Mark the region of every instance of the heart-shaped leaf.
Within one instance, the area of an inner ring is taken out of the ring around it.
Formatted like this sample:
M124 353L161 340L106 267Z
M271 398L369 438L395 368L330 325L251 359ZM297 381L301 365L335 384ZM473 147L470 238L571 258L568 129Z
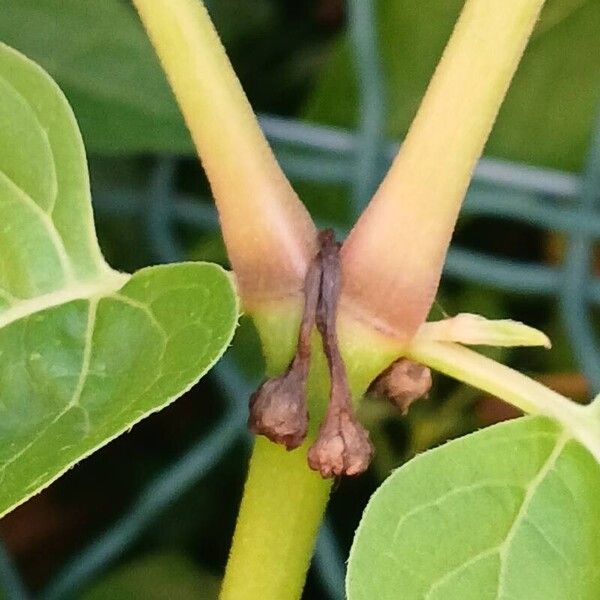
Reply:
M100 252L94 230L84 149L74 117L61 91L42 69L9 47L0 44L0 516L54 480L69 467L152 412L165 406L197 381L215 363L230 342L238 317L238 303L231 277L217 265L192 263L146 268L131 276L110 270Z
M600 466L584 448L565 434L556 422L542 417L527 417L485 429L423 454L394 472L371 498L356 534L349 562L347 589L349 600L497 600L563 600L567 599L594 600L600 597L600 538L597 531L600 518Z

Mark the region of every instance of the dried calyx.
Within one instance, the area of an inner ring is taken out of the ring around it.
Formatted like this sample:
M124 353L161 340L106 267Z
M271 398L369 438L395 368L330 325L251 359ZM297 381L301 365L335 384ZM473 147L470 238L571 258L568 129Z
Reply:
M308 463L311 468L318 471L325 477L360 474L367 469L373 454L373 448L369 440L368 432L358 422L353 411L345 366L339 350L336 329L336 316L341 287L341 270L339 254L339 248L331 231L324 231L319 235L322 272L322 281L316 319L317 327L322 338L324 351L329 367L331 384L330 391L330 399L325 419L321 425L317 439L308 451Z
M431 372L428 367L405 358L401 358L395 362L372 383L368 393L388 399L400 409L402 414L406 414L411 404L428 393L432 384Z

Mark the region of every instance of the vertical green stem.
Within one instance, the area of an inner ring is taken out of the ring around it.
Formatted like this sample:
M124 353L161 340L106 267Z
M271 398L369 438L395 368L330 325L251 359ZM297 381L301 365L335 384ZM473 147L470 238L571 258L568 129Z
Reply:
M308 406L311 419L307 441L299 448L290 452L262 437L256 438L222 590L220 600L294 600L301 596L318 531L328 499L331 484L307 466L306 452L315 435L326 405L329 383L320 341L315 334L312 352L313 356L308 385ZM286 318L281 314L277 324L269 319L271 335L263 338L263 345L268 361L268 372L275 373L284 369L294 345L295 315L288 313ZM264 328L266 324L258 313L254 319Z
M310 429L307 441L299 449L289 452L259 436L256 440L221 594L220 600L293 600L300 598L319 528L328 499L331 483L309 469L306 457L307 449L314 439L326 409L329 387L327 368L319 336L313 337L312 362L308 385L308 404L310 415ZM370 381L399 355L398 346L379 340L375 347L361 341L364 334L360 325L351 325L340 332L340 340L348 370L349 383L356 401L362 397ZM268 361L268 370L271 374L281 372L287 364L292 350L299 317L288 310L281 313L271 311L252 315L262 336L263 348Z
M255 444L221 596L221 600L293 600L301 595L316 536L329 495L330 483L308 468L306 461L306 446L289 452L259 436Z

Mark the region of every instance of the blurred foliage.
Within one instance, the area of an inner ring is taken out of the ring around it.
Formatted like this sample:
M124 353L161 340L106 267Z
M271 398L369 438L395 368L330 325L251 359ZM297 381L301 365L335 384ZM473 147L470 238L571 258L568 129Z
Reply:
M191 143L156 57L133 9L121 0L104 0L100 2L73 0L1 0L0 39L19 50L45 68L64 91L76 114L88 151L115 153L146 151L191 151Z
M486 153L493 156L564 169L580 170L588 144L593 119L600 92L600 4L595 0L549 0L523 58L487 145ZM403 135L408 128L463 4L463 0L378 0L379 44L384 66L389 108L388 133L394 136ZM307 104L305 115L308 119L340 126L357 126L357 90L347 36L343 34L334 46L331 59L321 76Z
M175 600L211 600L216 598L220 584L220 579L201 570L190 560L181 554L171 553L147 556L128 563L108 574L88 591L81 596L81 600Z
M142 152L164 152L193 154L193 146L157 58L132 7L124 0L103 0L99 2L75 0L0 0L0 39L24 53L45 68L61 87L72 105L82 131L88 152L119 155ZM238 73L251 97L258 96L263 109L279 110L297 98L297 89L305 84L318 64L323 50L319 40L324 36L297 16L311 11L286 8L285 3L264 0L221 0L207 3L221 37L237 67ZM273 94L273 86L280 88Z

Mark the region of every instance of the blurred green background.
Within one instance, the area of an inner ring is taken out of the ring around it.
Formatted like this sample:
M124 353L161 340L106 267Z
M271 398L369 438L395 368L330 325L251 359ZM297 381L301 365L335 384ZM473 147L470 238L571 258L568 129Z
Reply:
M206 3L255 111L284 118L263 121L297 190L319 222L346 232L389 162L388 140L399 140L407 129L461 7L463 0L380 0L372 6L367 0L215 0ZM207 185L171 92L132 7L124 0L0 0L0 39L41 64L57 80L73 107L87 147L98 231L103 250L112 266L126 271L155 262L184 258L227 263ZM87 563L85 575L76 575L82 551L127 512L141 491L224 418L227 402L243 407L247 397L232 397L218 376L210 375L170 408L152 417L78 466L46 491L0 521L0 533L28 588L41 598L74 597L89 600L216 598L239 503L249 450L238 421L231 443L215 454L205 475L180 494L137 535L124 536L96 566ZM569 236L536 220L536 209L573 217L570 231L577 230L577 194L590 143L600 91L600 3L596 0L549 0L491 135L485 154L505 162L494 162L496 175L473 185L473 205L483 197L494 209L469 211L460 220L454 244L490 256L490 265L534 265L537 273L558 272L567 254ZM361 409L378 451L371 471L359 479L341 481L334 492L328 519L330 537L322 540L317 568L311 571L304 598L342 598L341 570L355 528L368 497L387 474L417 452L515 413L495 400L438 376L429 398L417 404L403 420L384 403L370 398ZM546 331L555 343L551 352L530 349L493 351L495 356L577 399L585 398L590 387L576 360L554 290L529 294L526 283L517 290L472 272L469 261L457 262L443 282L433 313L435 317L462 311L523 320ZM260 354L251 324L244 321L231 351L235 375L243 378L244 395L261 376ZM514 182L523 165L547 168L533 173L538 190L525 193ZM542 190L548 181L564 182L565 193L548 194ZM525 208L525 218L510 217L518 199ZM588 257L593 273L599 271L592 246ZM325 125L335 129L302 128L302 123ZM348 148L348 129L360 131ZM357 171L366 175L357 182L352 175Z

